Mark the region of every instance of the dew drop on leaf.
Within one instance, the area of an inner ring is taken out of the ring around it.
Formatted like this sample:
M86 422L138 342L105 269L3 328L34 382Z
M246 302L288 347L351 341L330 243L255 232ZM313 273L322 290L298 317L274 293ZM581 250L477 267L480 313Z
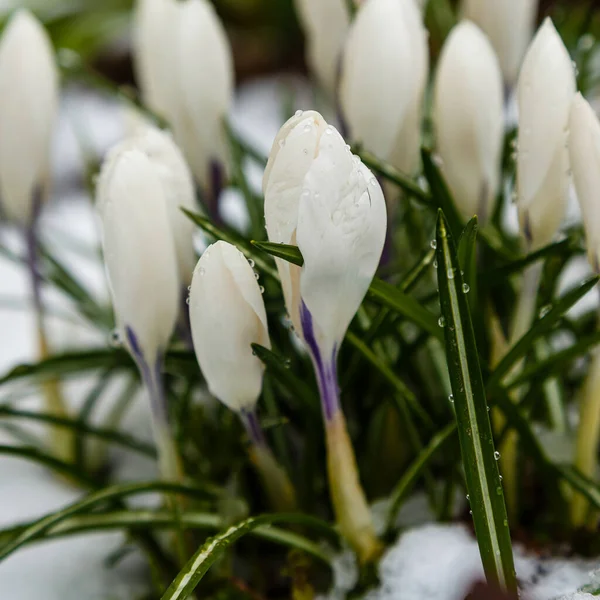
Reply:
M441 317L438 320L438 325L443 328L445 325L445 320L443 316L439 316Z
M470 286L466 283L463 283L462 290L464 294L468 294L470 290Z
M436 249L437 247L437 241L434 239L430 241L430 246L432 249Z
M500 453L499 451L495 451L494 454L494 458L497 462L500 458Z
M454 269L452 268L448 268L447 273L447 278L451 280L454 279Z

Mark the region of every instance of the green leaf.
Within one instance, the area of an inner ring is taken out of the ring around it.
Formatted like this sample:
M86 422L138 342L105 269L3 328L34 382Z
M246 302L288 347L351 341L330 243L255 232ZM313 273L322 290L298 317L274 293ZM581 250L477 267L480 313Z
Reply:
M433 437L428 445L424 448L413 462L406 470L404 474L392 492L390 498L390 506L387 518L387 530L392 531L399 511L403 502L408 495L418 479L433 457L454 435L457 428L456 423L451 423Z
M438 281L442 313L445 323L446 356L456 412L456 417L464 469L477 540L485 572L488 580L513 593L517 593L517 588L508 520L496 454L479 360L467 297L463 290L463 280L452 235L442 211L438 213L437 236Z
M591 480L574 467L570 465L559 465L555 467L559 475L569 483L573 489L581 493L589 501L591 505L597 509L600 509L600 488L597 483Z
M56 426L76 431L80 434L87 435L99 438L150 457L156 457L156 452L153 446L126 434L110 429L106 429L92 426L81 421L63 417L59 417L49 414L15 409L9 406L4 406L0 405L0 418L7 419L23 419L42 422Z
M380 304L386 306L414 323L435 337L442 339L443 334L438 326L435 316L416 299L404 293L395 287L375 278L368 291L368 297ZM252 242L254 246L274 256L288 261L299 266L303 265L303 258L298 248L294 246L264 242Z
M488 391L495 390L501 384L504 377L512 369L513 365L529 352L538 338L551 331L554 326L564 315L571 308L599 282L600 276L594 276L589 278L583 283L557 300L553 307L543 316L535 321L529 331L518 340L496 367L488 382Z
M220 530L225 526L225 520L220 516L212 513L184 512L176 519L171 512L144 510L123 510L72 516L64 520L50 529L41 540L51 540L88 532L127 529L131 531L153 529L177 529L180 525L187 529ZM301 550L327 564L331 564L331 555L318 544L296 533L269 526L262 526L250 532L253 536L294 549ZM25 523L0 531L0 543L5 543L31 526L33 523Z
M423 204L431 206L432 200L430 194L424 190L411 178L389 164L381 161L373 154L364 150L355 150L356 154L360 157L364 165L383 178L396 184L410 196L414 198Z
M299 398L304 406L309 409L316 415L320 416L321 412L320 401L311 388L297 376L292 371L283 359L270 350L257 344L252 344L253 351L275 377L290 393L292 397Z
M110 486L90 494L84 498L38 520L33 523L12 540L0 549L0 561L4 559L25 544L39 537L59 523L72 516L105 503L135 495L159 491L181 495L204 498L208 496L213 498L219 496L223 493L221 489L211 485L196 486L154 481ZM4 450L0 446L0 453Z
M234 543L242 537L260 528L280 522L299 523L310 526L312 520L307 520L306 516L291 514L273 514L249 518L208 540L187 563L163 595L160 600L184 600L189 597L217 558Z
M277 270L271 262L266 261L263 256L255 251L252 243L238 233L231 230L225 230L217 227L208 219L196 213L189 211L181 207L182 212L198 226L216 240L222 240L234 245L248 257L253 259L256 263L257 267L266 274L278 280Z

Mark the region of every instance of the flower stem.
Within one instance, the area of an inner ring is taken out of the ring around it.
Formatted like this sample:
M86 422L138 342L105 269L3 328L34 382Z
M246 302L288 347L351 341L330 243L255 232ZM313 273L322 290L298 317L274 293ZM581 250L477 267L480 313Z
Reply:
M246 409L239 414L251 441L250 456L263 484L270 503L275 510L281 512L290 512L296 509L295 491L285 471L277 461L268 445L255 411Z
M507 350L513 347L516 343L530 328L535 316L538 290L542 272L542 264L537 263L530 266L525 270L522 288L517 303L515 313L512 320ZM500 468L503 474L506 503L509 516L514 518L517 512L518 500L518 436L516 430L510 429L499 448L500 454ZM520 360L514 366L509 376L511 378L517 375L523 368L524 360ZM518 388L510 393L511 402L517 403L520 399L522 393ZM496 419L497 432L502 431L506 423L504 416Z
M32 298L38 341L38 351L40 359L44 360L50 356L50 352L44 320L44 309L42 297L42 280L39 270L37 227L37 217L34 217L25 233L27 249L27 262L31 283ZM42 384L47 413L57 417L68 417L68 411L61 393L58 380L53 378ZM51 427L50 447L56 456L67 462L71 462L73 451L73 434L60 428Z
M580 407L579 421L576 444L575 466L581 473L593 479L596 471L597 463L596 459L600 435L600 353L596 353L592 360L583 390ZM588 500L579 493L575 493L572 498L571 505L571 517L574 527L583 527L586 523L590 506Z

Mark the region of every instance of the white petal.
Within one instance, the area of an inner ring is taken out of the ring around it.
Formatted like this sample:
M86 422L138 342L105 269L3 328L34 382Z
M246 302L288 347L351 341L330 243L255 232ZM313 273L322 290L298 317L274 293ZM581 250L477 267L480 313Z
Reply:
M179 292L176 255L161 181L149 159L141 151L118 148L110 155L102 169L97 191L97 203L103 226L103 246L115 311L123 333L123 337L133 354L138 354L127 333L128 328L133 331L138 346L145 360L152 365L158 353L165 350L172 334L179 308Z
M361 304L378 266L385 240L386 226L386 209L383 194L377 181L357 157L353 157L338 132L331 128L321 137L318 154L306 176L299 206L297 240L304 259L300 286L301 296L312 317L320 350L327 354L340 345L351 320Z
M296 244L295 234L298 220L298 207L305 177L316 155L320 138L328 125L319 113L312 111L307 111L291 118L283 125L274 142L264 176L263 187L265 198L265 218L269 241L277 243ZM299 310L300 303L299 288L300 268L285 261L276 259L288 312L296 330L301 332Z
M589 261L596 272L600 271L600 123L590 104L578 93L573 102L570 119L570 140L569 144L571 168L579 202L582 212L584 226L586 231Z
M453 29L443 48L436 75L433 114L438 151L443 162L443 170L458 208L467 220L476 214L484 221L492 214L498 189L501 157L504 135L503 94L502 75L494 50L486 37L477 26L466 20Z
M175 81L176 70L174 69L175 27L176 23L177 7L175 0L137 0L133 16L133 29L132 34L133 58L137 81L139 85L146 105L164 117L170 120L176 110Z
M29 222L33 215L33 200L37 188L45 188L49 182L49 163L51 139L57 114L59 97L59 78L50 39L40 23L27 10L21 10L11 18L4 31L0 46L0 201L8 217L23 223Z
M223 126L232 102L234 90L234 77L232 53L222 24L217 16L211 3L206 0L185 0L178 3L176 58L172 67L177 73L178 90L180 97L181 109L173 123L175 138L183 149L196 178L202 186L208 187L211 161L216 161L226 167L227 161L226 141Z
M187 287L190 282L197 259L193 246L193 238L195 230L195 224L182 212L181 207L194 212L197 208L193 178L182 153L169 134L154 127L147 127L132 140L133 146L146 154L161 180L164 189L169 219L173 234L178 263L180 279L183 287Z
M462 9L464 17L475 22L488 36L499 58L501 69L507 84L512 85L516 80L524 55L533 35L539 0L502 0L498 1L482 0L463 0Z
M343 54L340 93L342 111L354 140L383 159L387 159L400 141L398 136L407 118L414 118L415 97L422 98L428 65L425 35L419 10L412 0L370 0L361 6L351 27Z
M527 220L534 235L532 243L538 245L551 240L556 230L549 230L550 225L558 225L564 213L568 183L568 154L566 148L570 109L576 86L574 72L568 52L550 19L546 19L528 51L520 74L518 86L519 124L517 169L518 175L518 204L522 219ZM554 213L542 219L547 222L545 226L533 222L533 216L527 217L528 213L535 214L538 221L545 212ZM557 168L558 172L549 172Z
M333 97L335 93L338 77L339 62L342 50L350 24L350 19L347 7L347 0L295 0L296 10L304 29L307 48L307 60L325 90Z
M212 394L233 410L250 409L254 407L261 391L264 368L262 362L252 353L251 344L256 343L266 347L270 347L264 304L260 290L252 269L241 252L226 242L219 241L208 248L199 261L193 277L190 295L190 316L194 345L199 364Z

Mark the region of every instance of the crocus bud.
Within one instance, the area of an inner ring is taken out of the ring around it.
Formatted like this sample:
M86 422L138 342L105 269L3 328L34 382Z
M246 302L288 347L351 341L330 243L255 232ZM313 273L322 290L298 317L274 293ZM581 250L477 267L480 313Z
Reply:
M270 348L266 313L262 296L253 269L240 251L230 244L220 241L208 247L198 262L192 281L189 304L191 325L195 351L201 369L212 394L231 409L240 412L253 412L261 392L264 365L253 353L251 344L255 343Z
M497 58L488 40L478 27L466 20L453 29L443 48L436 74L433 116L437 137L437 148L443 163L443 171L459 210L467 221L476 213L482 223L492 214L499 185L499 176L504 133L503 95L502 78Z
M137 81L141 91L145 105L166 119L170 121L176 100L174 86L175 80L173 48L176 42L174 37L176 29L177 5L173 0L137 0L133 14L133 27L132 38L134 67Z
M266 226L270 241L297 244L304 258L303 268L277 261L288 311L312 358L319 387L326 429L328 470L331 496L340 528L364 562L373 560L380 550L364 493L360 484L354 456L340 404L337 377L337 355L347 329L366 293L380 260L386 234L386 209L383 193L376 179L350 150L339 133L325 122L320 114L311 111L297 114L282 127L275 140L265 172L264 181Z
M531 248L538 248L550 242L555 234L564 216L569 180L569 159L567 147L567 139L571 105L576 89L575 75L569 54L551 20L547 18L539 30L526 55L518 82L519 128L518 136L517 159L518 206L521 230Z
M42 26L28 10L20 10L9 20L0 42L0 146L0 201L7 217L24 225L30 225L35 215L36 202L42 200L49 183L50 150L52 134L57 115L59 96L59 78L50 39Z
M153 369L167 347L173 331L178 312L179 287L177 273L177 260L162 181L150 159L140 150L118 147L112 152L103 165L97 189L97 203L103 226L103 244L106 266L117 320L123 341L132 355L141 367Z
M462 9L464 17L476 23L489 38L499 58L501 68L506 84L512 86L517 78L524 55L533 35L539 0L463 0Z
M420 147L421 113L429 66L427 35L420 10L414 0L370 0L361 6L350 29L342 58L340 93L341 109L353 140L382 159L387 160L403 171L412 172L418 167Z
M307 52L307 61L323 88L333 97L337 86L340 55L350 24L350 17L346 0L295 0L296 9L305 33Z
M224 122L233 99L233 59L224 29L209 0L141 0L138 6L134 49L139 81L145 97L170 122L177 142L183 150L197 182L206 190L210 190L216 169L227 166L227 156Z
M570 161L575 186L583 218L583 223L586 232L589 261L595 271L600 274L600 127L600 123L595 113L588 103L579 92L573 101L570 118L570 139L569 143Z
M192 221L182 212L182 208L192 211L196 208L196 199L193 179L189 168L181 151L174 141L171 135L154 127L146 127L130 140L131 147L138 149L146 155L154 168L155 172L160 177L165 197L169 219L175 245L180 281L183 286L187 287L191 281L197 258L193 246L193 238L195 227Z

